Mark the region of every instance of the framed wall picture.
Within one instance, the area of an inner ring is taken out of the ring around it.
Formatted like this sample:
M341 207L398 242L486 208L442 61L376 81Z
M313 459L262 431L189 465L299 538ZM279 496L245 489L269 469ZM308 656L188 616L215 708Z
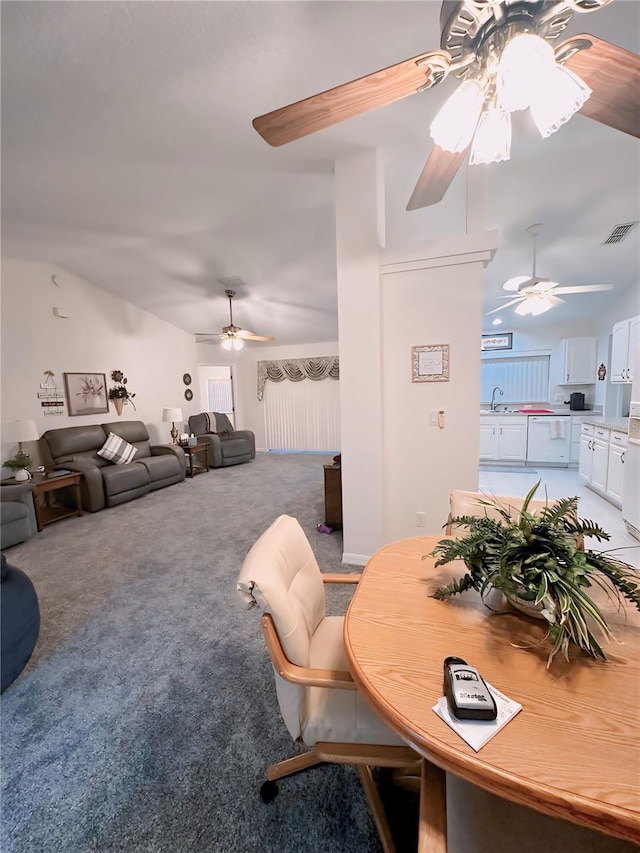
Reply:
M107 414L109 410L105 374L84 372L80 373L63 373L69 416L83 416L97 414Z
M434 382L449 381L450 357L450 344L434 344L430 345L413 346L411 359L412 365L412 382Z
M502 350L512 350L512 333L504 333L502 334L482 334L481 339L481 351Z

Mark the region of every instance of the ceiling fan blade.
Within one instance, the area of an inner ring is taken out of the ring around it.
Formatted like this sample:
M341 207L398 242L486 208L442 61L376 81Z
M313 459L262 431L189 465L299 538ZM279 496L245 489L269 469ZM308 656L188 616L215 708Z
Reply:
M381 106L392 103L425 88L429 88L439 82L446 76L450 62L450 56L445 51L432 51L414 57L255 118L252 123L257 132L272 146L280 146Z
M559 294L595 292L602 291L608 291L612 290L614 286L611 284L602 284L600 285L591 285L577 286L559 287L555 288L550 292L554 295Z
M640 56L627 50L587 34L581 34L560 45L557 50L557 55L570 51L572 42L587 41L591 46L573 53L566 61L565 66L575 73L592 89L592 94L578 112L599 122L636 137L640 137Z
M264 341L269 342L275 340L275 336L263 336L244 330L236 334L245 340Z
M210 333L194 333L197 337L202 339L196 342L206 342L206 340L221 339L228 336L222 335L215 333L216 334Z
M549 294L545 297L552 303L552 307L556 307L561 304L566 304L566 299L561 299L557 297L552 294Z
M520 296L522 297L515 298L501 306L486 313L488 314L492 314L505 309L509 307L514 304L521 302L527 298L524 296Z
M452 153L444 150L434 144L407 205L406 210L410 211L435 204L443 198L449 186L467 155L469 148L459 153Z

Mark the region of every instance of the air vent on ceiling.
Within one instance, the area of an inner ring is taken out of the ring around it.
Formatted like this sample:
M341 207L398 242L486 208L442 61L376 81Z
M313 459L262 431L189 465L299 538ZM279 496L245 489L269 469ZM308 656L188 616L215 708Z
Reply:
M629 223L616 225L610 234L605 240L603 244L604 245L620 243L639 222L631 222Z
M226 277L221 277L217 279L220 284L226 289L233 289L233 290L244 287L245 283L239 276L230 276Z

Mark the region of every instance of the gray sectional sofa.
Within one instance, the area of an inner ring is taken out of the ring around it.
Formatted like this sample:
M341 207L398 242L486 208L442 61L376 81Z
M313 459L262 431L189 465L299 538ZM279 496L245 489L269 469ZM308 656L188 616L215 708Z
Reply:
M66 469L83 473L81 482L83 509L92 512L117 505L144 495L151 491L185 480L186 462L184 453L178 445L151 445L147 428L141 421L123 421L98 425L90 425L49 430L43 434L39 441L41 460L48 470ZM114 433L136 447L136 453L131 462L116 465L98 454L110 433Z

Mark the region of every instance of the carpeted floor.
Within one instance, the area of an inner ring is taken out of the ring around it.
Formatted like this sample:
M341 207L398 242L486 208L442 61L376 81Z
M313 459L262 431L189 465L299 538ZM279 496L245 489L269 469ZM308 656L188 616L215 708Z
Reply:
M381 850L356 771L349 766L323 766L285 780L274 803L263 805L258 794L265 766L296 751L279 715L273 679L256 613L243 610L236 598L235 580L247 549L280 512L298 517L324 570L343 570L341 534L318 534L314 526L323 519L323 465L331 456L259 454L253 463L213 471L110 510L62 521L7 552L8 560L31 576L38 592L42 615L41 637L28 667L2 696L2 831L0 839L2 853L183 853L249 853L253 851L356 853ZM515 807L452 779L449 853L535 853L540 850L568 853L627 853L632 847ZM415 803L407 794L386 794L399 851L414 849ZM343 612L349 591L330 588L329 612ZM480 816L481 831L475 830L471 815Z

